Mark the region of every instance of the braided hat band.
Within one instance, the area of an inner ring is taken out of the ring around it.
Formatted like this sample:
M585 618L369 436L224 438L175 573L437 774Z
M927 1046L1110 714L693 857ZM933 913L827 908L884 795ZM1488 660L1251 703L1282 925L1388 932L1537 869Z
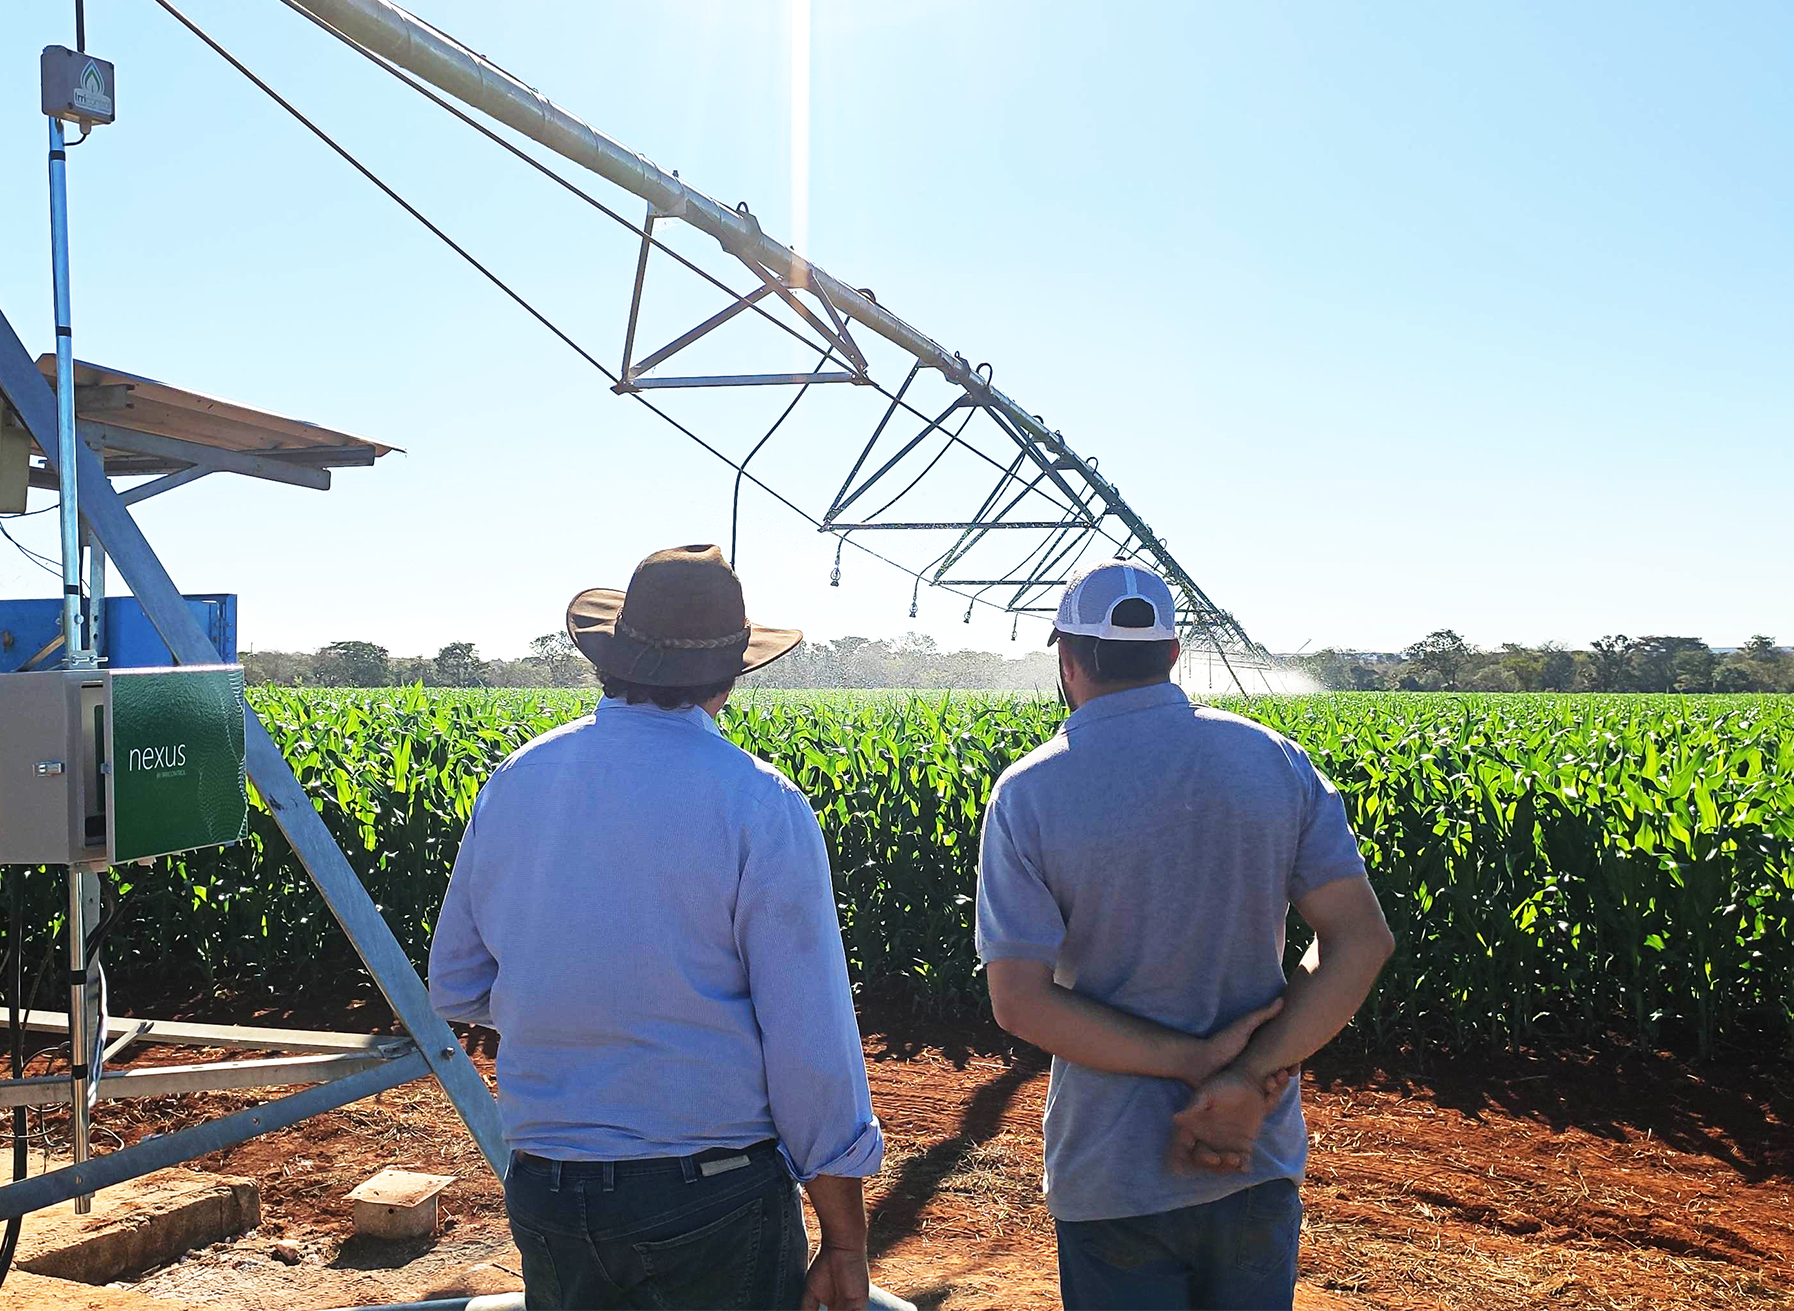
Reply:
M653 636L632 627L619 615L615 622L615 629L618 633L644 645L666 649L693 650L712 650L746 645L752 636L752 625L746 625L737 632L720 638L704 639L693 639Z

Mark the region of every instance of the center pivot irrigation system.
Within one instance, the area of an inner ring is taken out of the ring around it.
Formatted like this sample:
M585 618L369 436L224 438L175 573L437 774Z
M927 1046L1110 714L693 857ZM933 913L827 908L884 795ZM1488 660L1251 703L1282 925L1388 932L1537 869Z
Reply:
M1247 694L1249 676L1269 687L1274 661L1229 612L1216 605L1110 480L1041 419L992 384L992 369L947 349L881 305L870 290L846 284L765 233L745 202L728 207L607 137L491 61L386 0L280 0L353 50L640 238L619 367L603 364L169 3L155 0L608 379L614 392L635 399L735 469L737 521L742 481L752 482L837 541L832 582L839 583L841 552L848 547L877 557L913 576L912 618L923 587L943 589L968 603L1018 616L1052 614L1052 593L1090 552L1145 560L1168 578L1176 597L1187 662L1223 667L1221 682ZM826 508L813 514L759 480L747 468L808 394L843 383L879 398L869 436L845 447L853 460ZM729 458L653 400L657 392L753 387L794 388L796 393L743 460ZM727 325L744 315L778 329L803 345L816 362L811 371L680 373L663 367L701 341L728 349ZM716 312L659 346L644 350L638 338L652 260L658 253L727 296ZM628 219L462 109L439 91L644 200L642 221ZM675 224L710 236L748 281L742 291L669 245L664 238ZM919 567L893 560L858 538L892 532L923 534L937 550ZM956 493L931 517L891 517L899 503L930 499L914 493L930 483ZM897 348L892 375L908 369L894 391L873 375L872 336ZM974 503L963 490L989 487Z
M219 1149L425 1075L437 1078L495 1171L505 1163L496 1106L264 726L242 703L241 670L227 663L137 526L128 506L216 471L326 489L331 468L371 463L389 448L75 361L68 276L66 123L88 132L114 120L114 67L88 54L78 2L76 50L46 49L42 61L49 153L56 356L35 362L0 314L0 502L22 510L25 484L59 490L62 595L59 632L24 668L62 651L62 669L0 674L0 864L58 864L68 870L69 1077L19 1078L19 1029L61 1027L58 1017L19 1013L21 944L14 942L14 1079L0 1081L0 1107L68 1103L73 1118L73 1163L0 1189L0 1217L12 1221L0 1254L2 1279L22 1213L72 1199L83 1210L92 1191ZM733 468L737 522L742 483L750 482L835 540L833 583L846 547L877 557L913 576L912 617L923 586L1006 614L1050 615L1052 593L1091 551L1147 561L1172 582L1188 660L1217 660L1242 693L1244 671L1267 676L1274 660L1212 601L1107 478L1044 422L994 386L989 365L971 365L881 306L870 289L850 287L766 235L745 204L728 208L610 140L489 61L385 0L279 1L635 235L640 240L619 368L607 367L166 0L154 0L634 401ZM110 914L97 920L101 872L111 865L240 839L247 774L405 1028L404 1038L107 1020L98 960ZM879 415L824 512L811 514L747 468L807 396L837 384L878 398ZM88 1119L99 1098L196 1089L305 1085L305 1091L95 1158L88 1151ZM796 392L743 460L733 460L655 402L656 391L780 387ZM671 374L662 366L708 337L696 355L729 337L718 331L740 317L773 325L815 355L809 372ZM727 296L715 313L655 349L638 349L652 257L664 256ZM176 664L154 671L104 666L99 638L106 561L116 565ZM106 1058L142 1038L290 1053L281 1059L107 1073ZM453 99L634 194L648 206L638 225L448 99ZM674 224L708 235L751 279L742 292L666 243ZM949 503L972 486L990 489L956 516L890 518L931 476ZM859 540L883 532L930 534L943 547L914 569ZM875 378L871 355L895 347L905 376L894 391ZM981 472L977 483L951 473L949 457ZM111 477L162 475L120 492Z

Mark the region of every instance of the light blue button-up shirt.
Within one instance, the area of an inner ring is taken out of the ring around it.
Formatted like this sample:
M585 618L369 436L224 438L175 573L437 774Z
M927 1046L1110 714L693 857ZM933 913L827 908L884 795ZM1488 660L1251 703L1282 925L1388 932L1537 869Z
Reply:
M428 974L431 1000L441 1016L497 1028L499 1103L507 1146L558 1160L621 1160L683 1155L777 1139L795 1177L867 1176L880 1169L884 1142L871 1103L823 839L806 798L777 770L732 745L698 707L672 712L605 698L593 714L537 738L494 770L475 804L434 934Z

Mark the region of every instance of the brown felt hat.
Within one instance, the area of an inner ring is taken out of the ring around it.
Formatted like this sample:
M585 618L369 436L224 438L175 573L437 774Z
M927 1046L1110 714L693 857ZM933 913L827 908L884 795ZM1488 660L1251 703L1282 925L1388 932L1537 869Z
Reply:
M790 652L802 639L801 631L763 627L748 622L740 582L716 545L692 545L655 552L638 565L626 593L597 587L578 594L567 608L567 632L581 651L601 672L649 686L696 686L722 682L765 665Z

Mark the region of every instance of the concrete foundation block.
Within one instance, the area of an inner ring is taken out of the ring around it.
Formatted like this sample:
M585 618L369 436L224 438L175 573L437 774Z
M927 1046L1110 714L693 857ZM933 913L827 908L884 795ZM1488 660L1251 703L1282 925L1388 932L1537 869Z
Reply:
M29 1214L24 1219L16 1261L17 1269L33 1274L100 1285L134 1275L255 1227L260 1221L259 1189L248 1179L171 1169L131 1180L96 1194L90 1214L76 1215L71 1202Z

